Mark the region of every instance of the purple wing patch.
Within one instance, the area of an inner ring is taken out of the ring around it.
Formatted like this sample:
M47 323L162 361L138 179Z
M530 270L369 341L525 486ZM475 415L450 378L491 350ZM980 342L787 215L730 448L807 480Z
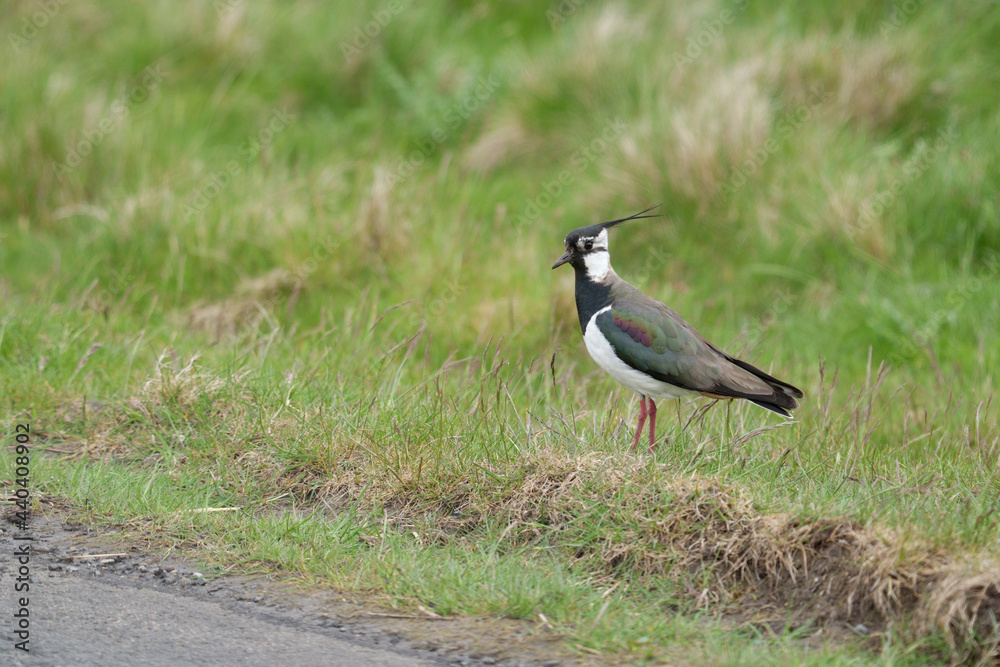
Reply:
M613 321L616 326L631 337L634 341L647 347L651 347L651 336L635 323L613 315Z

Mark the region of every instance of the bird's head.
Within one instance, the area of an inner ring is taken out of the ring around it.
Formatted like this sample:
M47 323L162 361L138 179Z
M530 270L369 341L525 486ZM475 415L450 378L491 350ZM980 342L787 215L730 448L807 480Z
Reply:
M578 272L583 271L591 281L599 282L605 278L610 268L610 258L608 250L608 229L624 222L637 219L655 217L656 215L644 215L658 206L657 205L629 217L579 228L570 232L564 239L566 251L553 265L552 270L568 262Z

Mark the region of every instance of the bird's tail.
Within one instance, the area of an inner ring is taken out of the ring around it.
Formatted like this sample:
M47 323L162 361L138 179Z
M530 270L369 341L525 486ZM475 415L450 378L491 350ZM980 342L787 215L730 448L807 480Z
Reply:
M798 400L804 397L803 391L768 374L756 367L748 363L725 354L730 362L755 376L766 383L774 391L770 396L752 395L743 395L742 397L757 405L786 417L792 417L789 411L798 407Z

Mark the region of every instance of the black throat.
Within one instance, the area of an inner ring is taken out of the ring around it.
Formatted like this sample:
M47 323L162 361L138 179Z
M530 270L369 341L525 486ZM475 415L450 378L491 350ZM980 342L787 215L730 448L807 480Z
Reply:
M610 281L602 282L594 282L588 278L587 271L585 266L578 267L574 266L575 274L575 296L578 314L580 321L581 331L585 333L587 324L596 312L612 304L611 286Z

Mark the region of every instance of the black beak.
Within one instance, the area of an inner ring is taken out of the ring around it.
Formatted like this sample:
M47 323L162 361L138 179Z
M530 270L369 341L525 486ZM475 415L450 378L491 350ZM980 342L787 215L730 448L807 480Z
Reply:
M570 261L571 257L571 252L568 248L567 251L553 264L551 268L554 269Z

